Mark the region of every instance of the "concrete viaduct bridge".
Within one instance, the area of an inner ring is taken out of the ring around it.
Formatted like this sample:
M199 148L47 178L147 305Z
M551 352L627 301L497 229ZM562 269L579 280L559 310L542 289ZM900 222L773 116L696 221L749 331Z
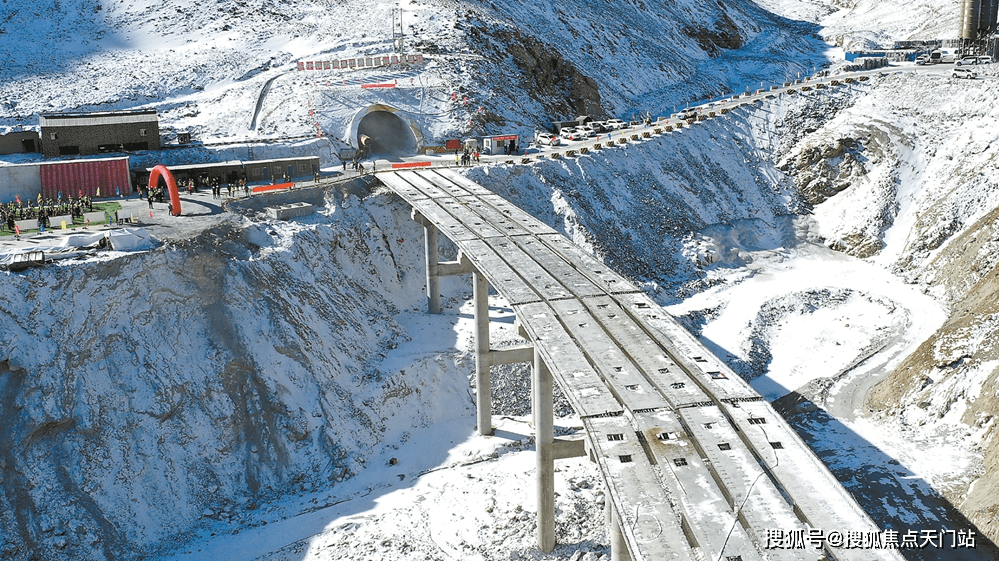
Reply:
M412 215L425 229L429 313L441 313L438 278L448 275L472 274L475 307L478 432L491 435L490 365L532 361L532 412L536 434L538 545L548 553L555 547L554 461L585 454L598 465L607 490L607 521L614 561L902 560L897 550L876 548L885 536L779 414L755 391L638 288L584 252L552 228L453 170L429 170L382 173L377 177L412 206ZM528 346L499 350L490 349L487 292L490 284L510 302ZM553 383L558 383L586 427L585 441L558 440L553 437ZM438 233L446 235L460 249L457 262L438 262Z

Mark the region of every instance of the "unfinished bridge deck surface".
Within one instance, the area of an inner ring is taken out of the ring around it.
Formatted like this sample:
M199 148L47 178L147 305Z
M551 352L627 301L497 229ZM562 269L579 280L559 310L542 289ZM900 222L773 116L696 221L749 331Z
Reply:
M377 177L455 243L465 258L507 299L543 361L584 423L590 457L598 464L633 560L709 560L902 559L895 551L867 549L861 544L820 543L821 547L788 548L775 536L812 529L866 537L881 532L801 439L764 399L629 280L614 272L547 225L497 195L450 169L382 173Z

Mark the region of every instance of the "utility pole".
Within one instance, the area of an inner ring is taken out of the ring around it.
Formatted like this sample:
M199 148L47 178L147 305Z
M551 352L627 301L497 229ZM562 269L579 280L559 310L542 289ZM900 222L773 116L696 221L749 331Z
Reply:
M393 47L396 52L403 52L404 40L402 14L402 9L397 4L392 13L392 25Z

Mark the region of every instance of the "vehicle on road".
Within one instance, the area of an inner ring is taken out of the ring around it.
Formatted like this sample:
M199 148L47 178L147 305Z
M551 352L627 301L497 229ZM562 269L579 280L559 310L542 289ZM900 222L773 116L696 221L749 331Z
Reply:
M574 141L579 141L583 139L583 135L574 128L562 128L560 132L560 137L567 140Z
M601 133L610 130L603 121L592 121L584 125L591 129L596 133Z
M629 125L622 120L618 119L610 119L605 122L605 126L609 128L609 129L618 130L625 128Z
M956 61L956 65L960 66L967 65L974 65L979 64L979 60L977 56L966 56Z
M930 55L924 54L915 58L915 65L923 65L930 64L931 60Z
M978 64L992 64L994 59L990 56L978 56Z
M560 138L552 133L544 132L540 132L536 135L535 140L538 145L549 146L558 146L561 142Z
M958 78L973 79L977 78L977 73L969 69L965 68L955 68L952 72L952 78Z
M597 131L593 128L587 124L588 125L584 125L576 127L576 131L580 133L584 138L592 138L597 135Z

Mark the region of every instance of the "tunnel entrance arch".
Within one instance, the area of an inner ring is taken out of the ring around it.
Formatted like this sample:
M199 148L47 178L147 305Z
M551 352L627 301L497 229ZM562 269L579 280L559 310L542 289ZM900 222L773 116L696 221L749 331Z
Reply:
M398 156L416 154L423 145L423 135L410 116L404 112L386 104L374 104L356 112L350 123L345 140L349 144L360 149L365 148L362 144L362 138L366 143L369 156Z

